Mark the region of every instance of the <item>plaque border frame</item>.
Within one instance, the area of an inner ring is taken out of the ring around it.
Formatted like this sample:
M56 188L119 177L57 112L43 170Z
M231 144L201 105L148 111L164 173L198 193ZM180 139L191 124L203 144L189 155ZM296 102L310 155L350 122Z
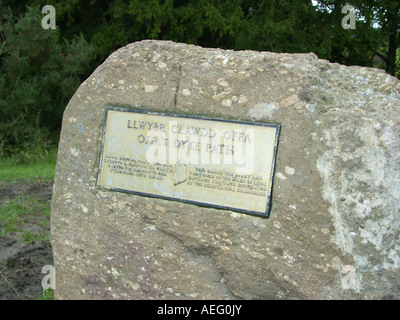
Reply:
M280 124L276 124L257 122L227 119L213 118L202 116L155 111L111 104L107 103L105 106L105 111L102 141L100 152L100 160L96 183L96 187L107 191L122 192L146 197L162 199L172 201L177 201L209 208L233 211L265 218L269 218L271 213L273 184L275 172L276 162L281 126ZM104 145L106 133L108 113L110 110L124 112L163 116L214 121L220 122L250 125L254 126L271 127L276 129L276 133L274 145L269 192L266 198L266 212L261 212L233 207L218 205L197 201L165 196L161 195L147 193L143 192L103 186L99 184L104 152Z

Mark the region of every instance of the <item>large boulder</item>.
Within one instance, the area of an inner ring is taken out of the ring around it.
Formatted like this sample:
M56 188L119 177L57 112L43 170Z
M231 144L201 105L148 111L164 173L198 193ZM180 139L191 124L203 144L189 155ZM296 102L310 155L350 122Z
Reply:
M115 52L80 86L65 110L60 141L52 203L51 226L56 279L55 298L62 299L366 299L400 299L400 105L400 81L379 69L343 66L319 59L313 54L283 54L264 52L220 50L164 41L143 41L127 45ZM106 104L145 110L223 119L281 124L273 187L271 215L268 219L238 212L102 189L97 184Z

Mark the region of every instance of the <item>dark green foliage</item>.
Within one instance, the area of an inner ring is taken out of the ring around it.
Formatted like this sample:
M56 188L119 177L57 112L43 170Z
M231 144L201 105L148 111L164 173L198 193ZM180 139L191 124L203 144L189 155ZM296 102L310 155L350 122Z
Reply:
M49 2L43 0L0 0L0 11L2 15L0 31L0 154L55 142L60 128L62 112L78 86L112 52L129 43L146 39L170 40L203 46L239 50L254 50L295 53L314 52L321 58L348 65L374 66L384 68L392 75L399 75L400 63L400 2L396 0L354 0L349 3L357 9L356 29L343 30L341 23L344 16L341 9L347 4L347 0L320 0L317 5L311 0L107 0L62 0L52 3L56 10L56 30L42 30L41 25L41 8ZM35 9L27 9L27 5Z
M39 9L27 8L27 12L16 19L9 8L3 17L0 29L3 46L0 58L0 138L0 155L5 156L19 150L28 150L39 147L47 148L56 141L64 109L70 98L80 84L82 71L87 65L92 49L81 36L76 36L70 41L61 41L57 30L46 30L41 27L42 16Z
M341 25L344 14L340 11L348 2L344 0L321 0L318 7L310 0L150 0L102 0L80 1L63 0L56 2L57 20L62 36L70 39L81 31L95 48L96 57L93 69L115 50L129 43L145 39L158 39L195 44L205 47L215 47L238 50L247 49L280 52L314 52L321 58L348 65L379 66L374 58L379 57L387 71L395 75L393 68L395 56L392 49L399 47L399 0L372 1L356 0L350 2L358 11L357 28L353 30L344 30ZM27 2L43 5L43 1L34 1ZM374 24L381 27L374 29Z
M345 0L318 0L324 9L330 9L329 17L340 23L342 17L341 8L349 3L355 8L358 17L355 30L350 31L337 28L333 35L336 40L334 44L336 54L332 56L332 61L348 64L358 64L364 66L383 67L389 74L399 76L400 62L400 54L395 52L400 46L400 0L354 0L349 2Z

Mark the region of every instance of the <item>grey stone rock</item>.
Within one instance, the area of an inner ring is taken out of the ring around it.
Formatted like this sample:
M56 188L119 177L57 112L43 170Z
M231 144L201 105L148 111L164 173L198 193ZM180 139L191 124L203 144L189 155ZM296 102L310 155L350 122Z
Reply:
M282 54L263 52L219 50L163 41L143 41L128 45L113 53L79 88L65 110L60 141L52 203L51 230L57 286L54 294L57 299L352 299L400 299L400 92L400 81L378 69L344 66L319 59L313 54ZM101 191L96 186L106 103L150 110L231 119L282 124L274 181L271 215L269 219L223 210L117 192Z

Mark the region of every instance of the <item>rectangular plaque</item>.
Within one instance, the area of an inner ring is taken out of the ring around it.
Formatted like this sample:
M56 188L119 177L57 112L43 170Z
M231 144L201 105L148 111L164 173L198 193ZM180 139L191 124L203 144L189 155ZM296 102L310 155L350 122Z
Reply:
M106 106L105 124L97 185L102 188L117 191L186 202L199 205L225 209L268 217L270 210L272 185L280 126L276 124L255 123L153 112Z

